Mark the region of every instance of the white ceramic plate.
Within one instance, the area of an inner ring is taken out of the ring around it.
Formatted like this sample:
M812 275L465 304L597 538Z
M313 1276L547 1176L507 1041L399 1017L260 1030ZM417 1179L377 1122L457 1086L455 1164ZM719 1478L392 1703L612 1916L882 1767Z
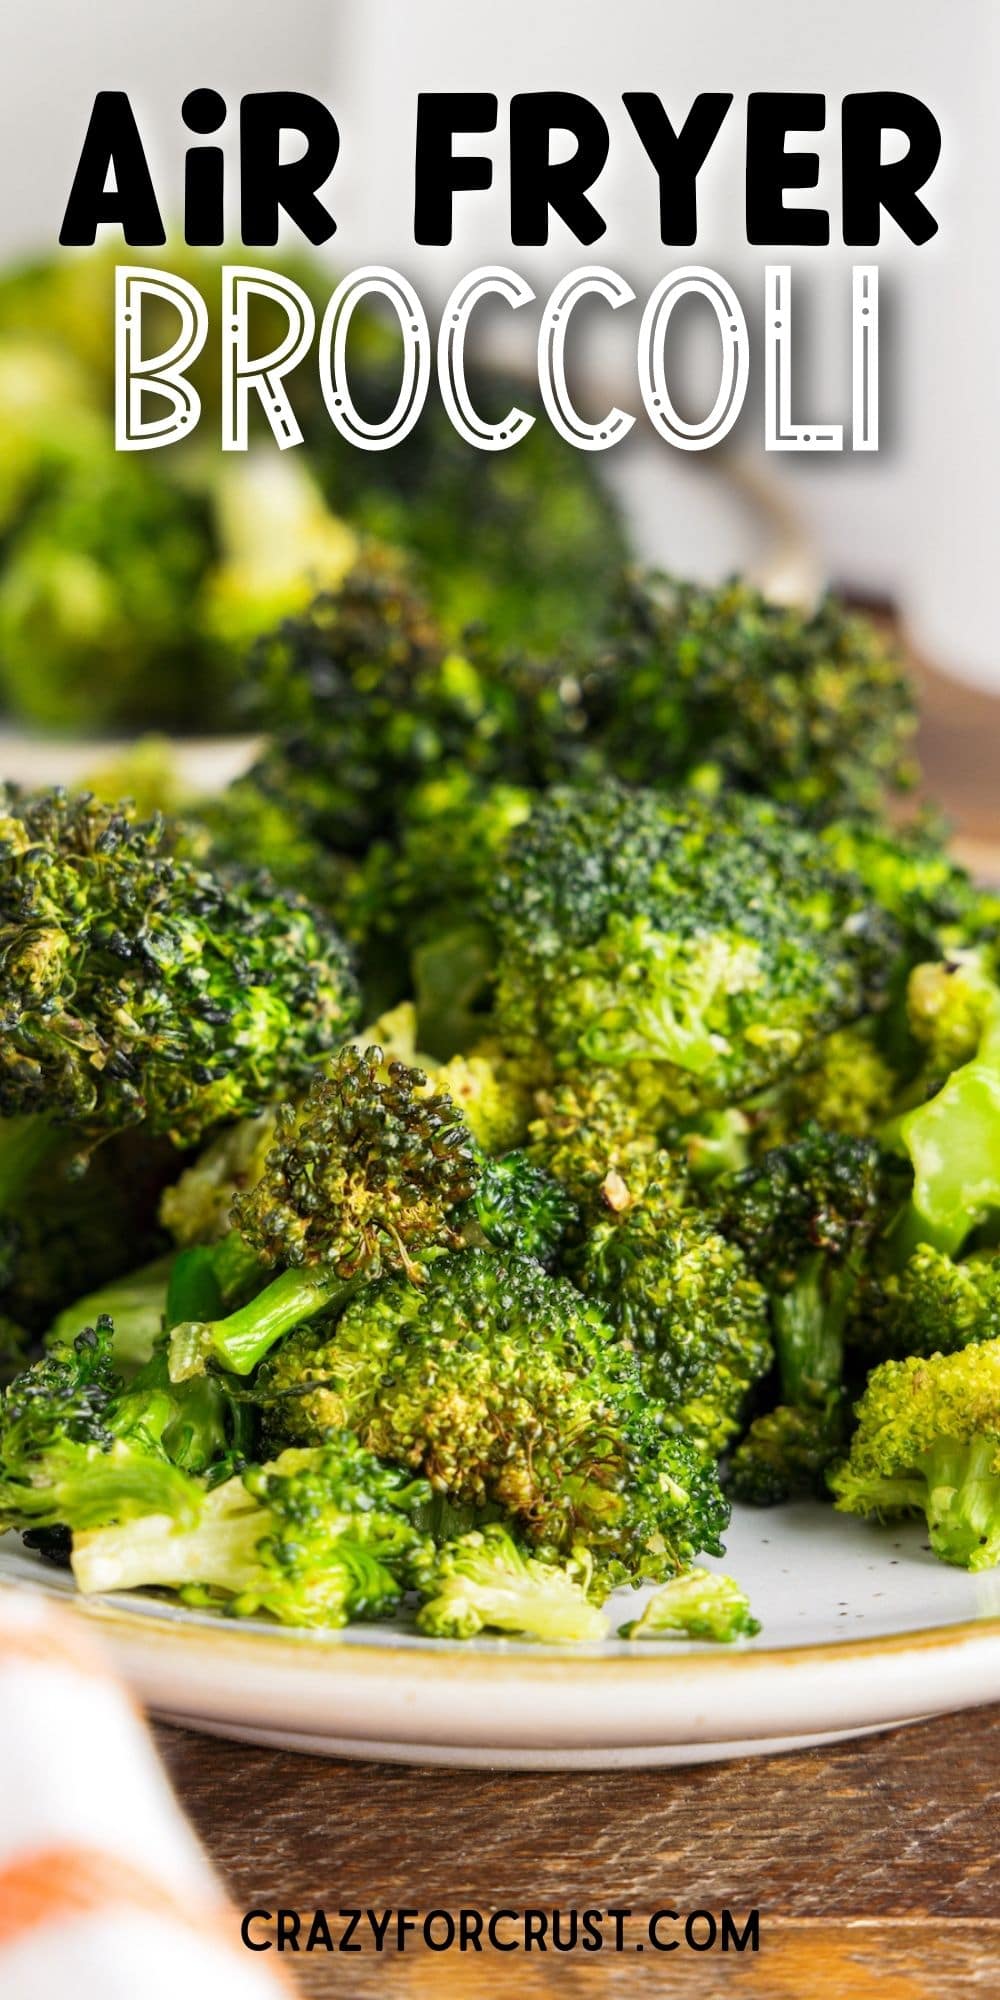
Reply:
M0 1539L0 1588L40 1590L66 1598L76 1615L102 1635L120 1672L153 1713L213 1733L315 1753L406 1762L522 1768L589 1769L690 1763L794 1748L878 1729L1000 1698L1000 1572L975 1578L941 1565L927 1553L919 1527L877 1528L810 1504L765 1511L736 1510L724 1564L747 1588L763 1628L757 1639L714 1648L663 1640L556 1649L500 1640L453 1644L423 1640L399 1624L361 1626L333 1635L291 1632L257 1621L238 1623L136 1595L80 1600L67 1577L24 1551L16 1537ZM614 1603L620 1619L635 1615L640 1595L626 1591Z

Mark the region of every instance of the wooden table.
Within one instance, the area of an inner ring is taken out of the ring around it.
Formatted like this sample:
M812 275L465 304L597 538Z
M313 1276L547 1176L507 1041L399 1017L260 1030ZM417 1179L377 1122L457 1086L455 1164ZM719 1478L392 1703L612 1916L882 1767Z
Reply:
M949 2000L956 1994L1000 1997L1000 1707L963 1714L829 1749L676 1771L565 1775L442 1772L333 1762L229 1744L162 1727L157 1738L179 1794L220 1870L238 1910L384 1908L628 1908L630 1941L653 1909L760 1911L760 1953L551 1955L391 1954L283 1956L304 1994L362 2000L388 1988L402 2000L632 1993L703 2000L868 2000ZM942 799L971 854L977 855L1000 832L1000 703L922 675L929 790Z

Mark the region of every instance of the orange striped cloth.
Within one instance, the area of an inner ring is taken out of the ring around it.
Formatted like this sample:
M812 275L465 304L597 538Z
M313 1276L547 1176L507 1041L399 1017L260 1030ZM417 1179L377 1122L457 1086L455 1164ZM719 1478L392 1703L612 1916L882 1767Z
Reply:
M203 1852L171 1793L142 1721L74 1619L32 1595L0 1590L0 1994L4 2000L273 2000L290 1989L268 1964L241 1945L238 1914L227 1903Z

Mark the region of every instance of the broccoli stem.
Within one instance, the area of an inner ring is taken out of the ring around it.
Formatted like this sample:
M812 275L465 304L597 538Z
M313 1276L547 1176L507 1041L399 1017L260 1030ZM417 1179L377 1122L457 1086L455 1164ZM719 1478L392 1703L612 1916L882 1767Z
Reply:
M820 1251L806 1263L790 1289L774 1298L772 1306L783 1401L801 1407L817 1404L841 1381L843 1365L843 1333L855 1281L855 1273L848 1264L832 1272L828 1260Z
M236 1480L225 1489L207 1497L193 1523L177 1524L159 1514L73 1536L72 1566L77 1585L84 1594L125 1590L143 1586L178 1588L195 1584L237 1593L248 1586L260 1572L256 1550L269 1525L269 1517Z
M344 1281L310 1271L289 1269L278 1275L259 1295L223 1319L213 1322L185 1321L174 1328L169 1345L170 1377L176 1383L203 1372L209 1359L215 1359L236 1375L249 1375L275 1342L297 1325L315 1316L318 1312L348 1296L357 1280Z
M955 1070L935 1096L894 1121L883 1136L884 1143L901 1145L910 1157L914 1172L913 1195L893 1236L893 1254L900 1269L916 1248L925 1243L951 1257L957 1256L969 1234L1000 1206L1000 994L987 1017L975 1058Z
M974 1571L992 1568L1000 1561L1000 1473L996 1438L974 1437L970 1442L943 1438L924 1457L922 1468L927 1481L926 1512L931 1546L941 1559Z

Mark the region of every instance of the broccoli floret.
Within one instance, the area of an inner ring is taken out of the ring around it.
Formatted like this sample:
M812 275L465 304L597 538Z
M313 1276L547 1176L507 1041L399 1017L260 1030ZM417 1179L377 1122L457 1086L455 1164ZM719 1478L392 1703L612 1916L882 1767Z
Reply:
M0 1398L0 1527L43 1528L56 1525L78 1528L150 1512L177 1518L191 1517L191 1485L182 1465L198 1470L219 1454L221 1383L194 1398L173 1396L164 1375L151 1382L140 1377L127 1390L112 1364L113 1325L105 1319L79 1333L71 1345L54 1349L15 1378Z
M207 694L202 676L190 670L190 655L196 640L195 603L211 550L208 522L200 498L115 452L109 440L91 441L39 499L7 547L0 582L0 681L7 704L25 719L45 727L97 731L112 724L193 723Z
M848 1416L845 1392L839 1385L809 1403L781 1403L755 1418L729 1460L727 1484L733 1496L748 1505L766 1507L780 1504L795 1496L823 1496L827 1468L843 1448Z
M874 627L828 598L812 613L769 602L739 578L710 589L655 574L629 578L604 667L586 686L592 731L598 737L610 770L633 784L669 784L692 778L759 792L823 819L844 810L877 808L885 791L909 787L915 774L910 750L916 719L910 685Z
M493 1523L444 1544L417 1577L422 1600L416 1625L427 1636L465 1640L485 1630L512 1633L551 1643L595 1641L605 1637L608 1627L604 1614L589 1601L590 1568L586 1560L557 1564L540 1560L520 1547L501 1523Z
M655 1185L616 1216L610 1212L595 1224L571 1268L575 1279L634 1350L644 1387L666 1407L668 1422L698 1438L706 1450L718 1456L738 1428L750 1388L766 1374L773 1359L765 1291L752 1275L741 1249L725 1239L697 1209L658 1204Z
M67 1346L81 1326L95 1325L100 1318L110 1319L113 1327L113 1360L116 1369L123 1371L141 1366L150 1360L157 1340L163 1329L173 1257L165 1256L120 1278L81 1298L62 1310L53 1321L47 1337L47 1345L56 1348Z
M424 1074L399 1063L384 1064L382 1051L374 1046L363 1052L349 1044L329 1075L316 1080L299 1108L285 1105L278 1111L274 1138L258 1182L235 1200L232 1211L239 1232L265 1266L281 1266L280 1274L246 1305L217 1323L180 1322L171 1336L171 1366L177 1380L202 1370L210 1356L238 1374L248 1375L282 1334L337 1301L362 1279L386 1270L402 1270L410 1283L421 1277L415 1259L435 1247L459 1242L453 1212L473 1194L481 1167L473 1140L447 1097L427 1093Z
M793 1140L807 1122L857 1138L874 1137L886 1121L900 1087L900 1076L878 1045L876 1032L879 1022L869 1019L836 1031L816 1046L805 1069L788 1076L771 1092L748 1108L756 1148L767 1150Z
M440 406L428 401L416 430L397 449L375 455L343 451L324 416L313 457L332 503L375 534L416 552L437 610L457 630L481 620L504 646L529 647L547 655L560 652L571 637L584 644L608 618L626 549L620 509L591 455L574 450L556 435L522 378L470 363L467 380L476 408L502 416L513 404L540 417L513 451L479 455L471 478L468 450ZM357 358L359 394L371 396L374 409L389 408L397 392L399 362L384 351ZM557 699L558 677L553 675L553 699Z
M264 870L279 887L294 889L320 909L330 913L345 930L355 922L355 864L330 851L307 827L293 805L264 792L252 776L241 776L221 792L189 803L172 838L172 850L201 866L231 868L242 872Z
M482 1158L477 1190L454 1220L468 1244L485 1243L501 1250L516 1250L533 1258L545 1268L553 1268L570 1233L579 1225L580 1213L576 1202L562 1184L518 1150L496 1159Z
M423 1472L434 1488L458 1503L499 1506L535 1553L556 1561L586 1549L601 1587L644 1576L656 1580L685 1567L700 1547L716 1553L727 1515L712 1468L689 1439L667 1432L641 1386L635 1363L598 1312L570 1283L548 1276L529 1258L469 1249L436 1260L419 1286L391 1278L357 1291L335 1325L294 1334L271 1358L254 1386L273 1436L314 1436L316 1420L352 1426L375 1453Z
M58 790L24 796L7 787L0 802L0 925L4 942L1 995L0 1110L8 1121L0 1145L4 1194L23 1177L25 1151L45 1157L67 1125L78 1153L106 1135L137 1124L178 1144L192 1144L222 1120L256 1112L282 1087L304 1087L321 1055L337 1046L356 1018L357 994L344 945L307 904L265 882L229 883L169 856L160 822L138 823L130 811Z
M781 1393L780 1412L756 1419L730 1470L734 1489L740 1499L769 1502L815 1486L817 1473L843 1440L839 1420L844 1362L845 1327L871 1240L885 1222L888 1196L881 1154L873 1143L807 1126L797 1141L766 1153L758 1164L737 1177L720 1195L720 1225L728 1236L743 1247L753 1269L769 1290Z
M336 591L360 555L358 537L348 524L329 512L315 481L296 453L275 453L268 444L234 463L226 457L214 462L208 486L217 554L202 586L201 621L204 631L241 662L248 646L280 621L303 612L319 590Z
M854 1344L869 1366L884 1359L955 1352L973 1342L1000 1338L1000 1260L994 1255L976 1255L959 1264L930 1245L919 1245L900 1271L870 1275L858 1296L849 1333Z
M414 1518L427 1498L426 1483L377 1461L346 1433L311 1451L288 1450L272 1463L250 1467L203 1495L193 1520L178 1525L157 1516L74 1536L72 1566L78 1586L85 1594L150 1586L176 1589L187 1603L217 1607L239 1617L265 1613L287 1625L336 1628L351 1620L382 1617L394 1609L417 1556L427 1550Z
M941 830L925 822L901 828L868 818L833 822L822 835L835 867L856 876L902 928L909 962L942 955L946 951L996 936L1000 925L1000 898L974 885L966 870L950 858Z
M215 1137L172 1186L164 1190L160 1206L161 1221L180 1249L214 1242L227 1233L234 1198L257 1184L274 1141L277 1112L272 1107L251 1118L241 1120Z
M648 1600L640 1616L618 1628L621 1637L632 1640L674 1638L730 1643L739 1638L755 1636L761 1630L760 1623L750 1612L749 1599L739 1584L729 1576L694 1567L690 1572L663 1585Z
M839 1510L886 1519L910 1513L925 1515L932 1549L944 1560L978 1572L1000 1562L1000 1340L970 1344L957 1353L888 1361L873 1371L856 1410L857 1424L847 1458L833 1469L829 1482Z
M538 1114L528 1126L529 1155L561 1181L588 1211L623 1208L662 1163L657 1147L656 1121L643 1104L623 1096L620 1075L610 1071L595 1071L587 1075L561 1078L550 1088L539 1089L534 1097Z
M487 748L492 725L479 675L467 657L451 648L421 597L413 590L397 555L372 548L336 591L321 594L301 617L286 621L255 648L250 664L261 720L278 724L277 733L251 774L261 792L292 808L303 827L336 852L364 854L373 839L394 832L401 804L415 784L447 758L476 758L479 735L485 732Z
M590 793L554 792L512 837L496 880L495 913L499 939L497 1030L514 1052L532 1053L553 1072L617 1069L623 1097L645 1091L647 1108L664 1119L738 1102L803 1062L816 1040L875 1006L895 960L897 942L892 922L866 901L859 884L828 867L818 838L767 803L735 798L713 808L609 785Z

